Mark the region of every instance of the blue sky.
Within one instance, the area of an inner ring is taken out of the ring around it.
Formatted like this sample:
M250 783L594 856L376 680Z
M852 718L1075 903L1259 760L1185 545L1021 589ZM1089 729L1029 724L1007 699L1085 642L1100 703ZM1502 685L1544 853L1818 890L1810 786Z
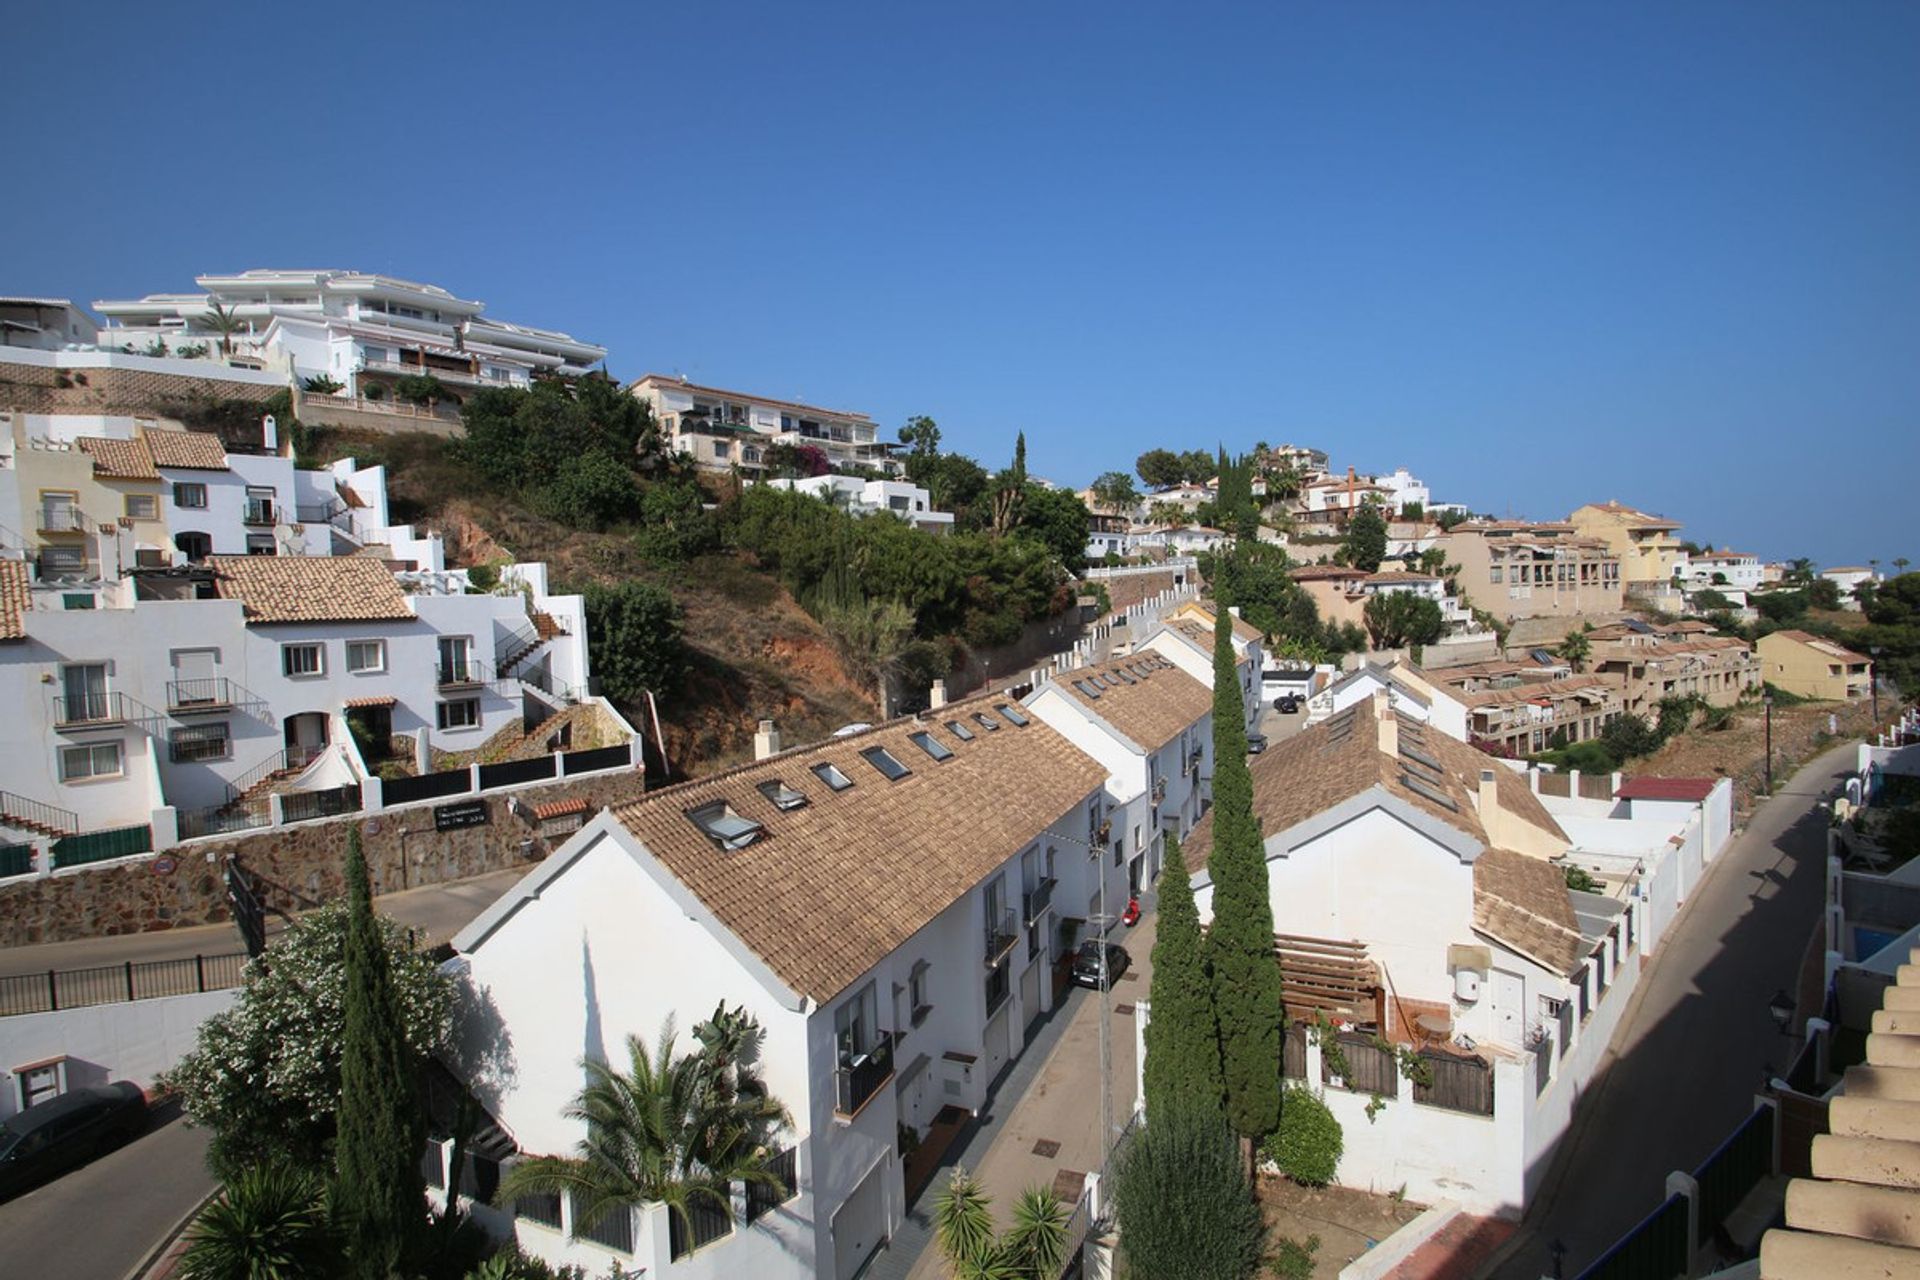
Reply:
M453 6L96 7L84 22L45 4L14 13L9 194L0 204L1 290L94 299L189 288L195 273L261 266L342 266L424 278L485 301L499 318L563 328L609 346L617 376L653 371L871 413L890 429L917 412L939 419L948 445L998 466L1024 428L1035 472L1078 484L1151 448L1308 442L1366 470L1408 465L1446 499L1539 518L1612 497L1685 520L1687 537L1830 564L1920 556L1911 500L1920 451L1920 5L1724 4L801 5Z

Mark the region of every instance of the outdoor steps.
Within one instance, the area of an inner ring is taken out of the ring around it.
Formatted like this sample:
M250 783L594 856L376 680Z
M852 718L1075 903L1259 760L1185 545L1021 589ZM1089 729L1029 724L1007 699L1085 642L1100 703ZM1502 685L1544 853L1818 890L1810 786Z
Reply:
M1920 1206L1912 1194L1897 1189L1795 1179L1787 1189L1785 1205L1786 1223L1792 1228L1909 1246L1920 1246Z
M1903 1246L1787 1230L1772 1230L1764 1237L1760 1254L1761 1276L1819 1274L1830 1280L1881 1280L1910 1273L1914 1254Z
M1829 1134L1814 1137L1810 1152L1811 1173L1815 1178L1834 1180L1844 1183L1866 1183L1885 1188L1920 1189L1920 1143Z
M1886 1138L1907 1142L1920 1142L1920 1101L1857 1096L1842 1094L1829 1101L1828 1114L1830 1132L1841 1136Z
M1872 1012L1870 1029L1871 1033L1903 1036L1920 1036L1920 1010L1894 1010L1884 1008ZM1904 989L1897 988L1893 990L1912 990L1914 995L1920 995L1920 989Z
M1909 1071L1880 1069L1872 1066L1856 1065L1846 1069L1843 1079L1844 1095L1858 1099L1882 1099L1913 1102L1920 1102L1920 1077Z
M1882 1008L1886 1011L1920 1014L1920 987L1910 987L1896 986L1887 988Z
M1920 1068L1920 1036L1879 1033L1870 1033L1867 1038L1867 1060L1868 1065L1903 1068Z

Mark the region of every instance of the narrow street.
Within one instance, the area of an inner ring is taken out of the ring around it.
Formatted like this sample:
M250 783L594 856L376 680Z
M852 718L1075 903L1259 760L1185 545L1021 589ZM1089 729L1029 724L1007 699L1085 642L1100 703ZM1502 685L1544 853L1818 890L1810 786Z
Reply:
M1637 998L1618 1028L1607 1064L1578 1106L1573 1126L1513 1246L1490 1273L1500 1280L1529 1280L1554 1275L1553 1245L1565 1246L1560 1275L1574 1277L1662 1201L1667 1173L1695 1168L1750 1111L1765 1077L1785 1067L1794 1045L1773 1024L1766 1006L1777 990L1793 991L1803 946L1819 913L1823 892L1826 819L1817 807L1833 793L1855 756L1851 742L1815 757L1757 809L1708 874L1653 956Z

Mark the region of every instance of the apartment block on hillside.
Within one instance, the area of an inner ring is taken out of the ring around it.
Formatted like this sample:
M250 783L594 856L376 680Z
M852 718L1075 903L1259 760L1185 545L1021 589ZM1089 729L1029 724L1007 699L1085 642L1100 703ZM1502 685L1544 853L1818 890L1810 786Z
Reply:
M688 454L703 471L728 472L736 469L749 476L765 475L768 469L767 450L774 445L817 448L836 472L866 468L896 476L902 467L894 457L895 443L880 441L878 425L865 413L833 410L792 401L694 384L683 378L650 373L630 384L629 392L648 403L677 451Z
M1762 685L1761 662L1752 645L1737 637L1719 635L1706 623L1686 622L1661 626L1633 619L1589 631L1587 668L1612 680L1621 688L1624 711L1645 717L1657 715L1659 702L1669 697L1699 697L1712 707L1730 707Z
M73 346L91 346L96 340L97 324L84 310L66 299L19 296L0 296L0 347L21 348L56 351Z
M1436 540L1450 563L1461 566L1457 581L1462 592L1474 604L1505 620L1546 616L1572 617L1620 611L1623 602L1622 561L1602 540L1580 536L1571 524L1512 521L1467 521L1447 531Z
M1625 583L1669 583L1678 574L1685 574L1689 557L1674 534L1682 527L1678 522L1643 512L1614 500L1578 507L1567 520L1581 536L1603 542L1619 561Z
M869 480L856 476L831 474L799 479L778 478L766 481L769 485L818 497L854 515L863 516L886 513L914 526L933 533L947 533L953 529L953 513L934 510L929 490L902 480Z
M1871 659L1830 640L1799 630L1780 630L1761 637L1756 646L1765 682L1800 697L1832 701L1843 701L1870 696L1873 676Z

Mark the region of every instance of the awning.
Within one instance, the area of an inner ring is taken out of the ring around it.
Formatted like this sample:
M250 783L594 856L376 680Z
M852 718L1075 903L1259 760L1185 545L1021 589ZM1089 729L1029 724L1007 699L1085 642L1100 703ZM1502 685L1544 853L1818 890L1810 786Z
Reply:
M346 699L344 706L348 709L377 708L381 707L390 708L397 705L397 697L390 695L379 695Z

